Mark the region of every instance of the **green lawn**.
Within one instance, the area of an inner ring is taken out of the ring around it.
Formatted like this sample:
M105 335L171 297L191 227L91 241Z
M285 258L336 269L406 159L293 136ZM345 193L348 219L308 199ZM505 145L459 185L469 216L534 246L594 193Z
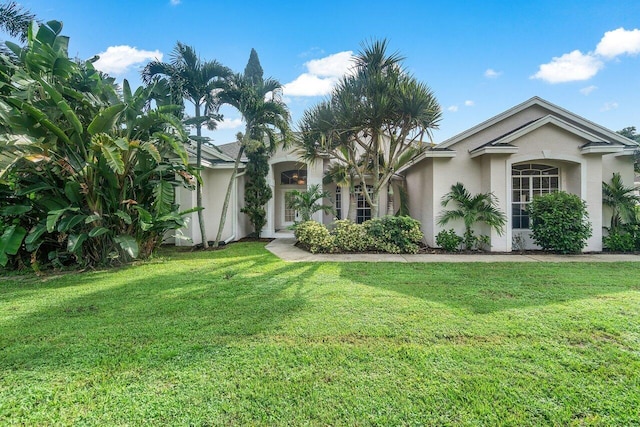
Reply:
M35 425L422 425L640 425L640 263L495 264L283 263L257 243L238 243L215 253L165 251L156 261L122 269L44 277L17 275L0 277L0 424Z

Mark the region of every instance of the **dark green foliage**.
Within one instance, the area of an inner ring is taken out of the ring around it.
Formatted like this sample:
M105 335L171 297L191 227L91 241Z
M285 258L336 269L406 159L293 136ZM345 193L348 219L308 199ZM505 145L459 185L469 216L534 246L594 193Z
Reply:
M454 229L447 230L441 230L436 236L436 244L444 250L448 252L455 252L459 250L462 243L464 239L456 234Z
M173 202L176 185L190 186L192 177L188 170L186 153L182 145L186 137L179 121L171 113L176 107L164 106L153 109L148 108L156 89L152 86L132 91L125 79L121 93L117 92L112 80L96 71L90 62L79 64L69 59L67 54L68 38L60 35L62 24L52 21L42 26L33 25L26 48L7 43L18 60L13 64L2 55L0 74L3 89L0 93L0 116L5 127L0 134L0 218L2 233L0 240L0 265L10 267L77 264L93 266L147 257L161 242L166 231L184 226L183 214Z
M246 78L254 84L256 84L263 81L263 70L256 50L252 47L248 62L244 70L244 77Z
M356 224L349 220L336 221L334 228L331 232L322 224L312 221L301 222L296 229L296 236L303 247L313 252L364 252L368 251L392 253L417 253L423 236L419 221L409 217L397 216L385 216L367 221L362 224ZM302 227L302 232L298 230Z
M637 250L635 237L633 234L619 231L614 231L616 232L611 232L606 236L603 237L603 243L604 247L610 251L617 252L631 252Z
M373 249L390 253L417 253L419 249L419 244L424 236L420 228L420 222L408 216L392 216L388 215L380 218L374 218L364 223L363 225L368 235L373 239Z
M535 197L529 207L529 213L532 223L532 235L534 242L545 250L561 253L580 253L586 244L586 240L592 235L591 225L588 221L588 216L585 202L575 195L564 192L557 192Z
M457 203L457 209L443 211L439 217L438 224L444 225L453 220L463 220L465 227L465 231L463 240L465 249L470 250L475 247L479 247L486 243L486 238L483 236L476 236L472 227L479 222L483 222L502 234L506 219L506 214L497 208L498 201L493 193L482 193L472 196L461 182L451 186L451 191L444 196L441 203L444 208L451 202Z
M244 213L247 214L254 228L255 235L259 237L263 228L266 223L266 211L264 206L272 198L272 191L266 180L269 170L269 166L268 162L269 158L266 147L261 142L251 141L247 144L246 151L248 162L245 170L246 172L247 182L245 186L245 195L244 193L245 206L240 210Z
M331 195L329 192L321 190L319 183L314 185L310 185L306 191L293 190L291 193L291 198L287 207L295 210L299 213L301 220L300 222L310 221L312 216L315 212L322 211L328 214L333 213L333 206L321 204L323 199L330 199Z

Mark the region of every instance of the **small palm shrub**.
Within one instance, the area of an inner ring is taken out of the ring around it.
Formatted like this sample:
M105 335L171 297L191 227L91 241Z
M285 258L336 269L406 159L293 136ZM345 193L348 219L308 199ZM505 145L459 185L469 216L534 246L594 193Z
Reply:
M295 230L295 237L297 238L300 245L311 253L328 253L333 252L335 245L335 238L323 224L311 220L300 223Z
M408 216L385 216L367 221L363 224L367 234L373 239L373 249L390 253L417 253L419 249L419 244L424 236L420 228L420 222Z
M454 252L458 251L464 239L456 234L454 229L450 229L448 230L441 230L436 236L436 244L440 247L447 252Z
M357 224L347 219L334 222L333 232L335 246L338 252L364 252L370 249L373 243L373 242L362 224Z
M562 253L579 253L586 246L586 241L592 234L591 225L588 221L588 216L585 202L575 195L564 192L557 192L535 197L529 206L529 213L532 223L532 235L534 242L546 250Z

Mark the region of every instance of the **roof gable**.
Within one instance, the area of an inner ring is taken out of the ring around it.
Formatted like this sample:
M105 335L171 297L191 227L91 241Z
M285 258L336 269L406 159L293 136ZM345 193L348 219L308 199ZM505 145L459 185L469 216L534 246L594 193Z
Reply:
M568 129L572 129L571 132L577 132L578 130L586 135L591 135L587 139L590 141L604 141L618 145L629 146L637 146L635 142L627 138L571 112L536 96L497 115L443 142L436 147L441 148L449 148L464 140L497 124L523 111L536 106L541 107L550 113L546 117L554 117L558 120L557 124ZM521 131L541 119L534 120L508 132L510 134L517 134Z

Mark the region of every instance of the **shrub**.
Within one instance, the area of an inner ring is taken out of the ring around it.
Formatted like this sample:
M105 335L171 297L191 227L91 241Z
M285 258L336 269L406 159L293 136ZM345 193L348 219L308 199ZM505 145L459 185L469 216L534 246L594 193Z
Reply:
M448 252L453 252L458 251L460 246L463 241L462 237L456 234L454 229L447 230L442 230L437 234L436 239L436 244L444 250Z
M424 236L420 228L420 222L408 216L385 216L367 221L363 224L367 233L372 239L374 249L390 253L417 253L419 249L419 244Z
M535 197L529 207L529 212L532 223L532 234L534 242L544 249L561 253L580 253L586 244L586 240L592 235L585 202L575 195L564 192L557 192Z
M315 221L306 221L297 225L295 232L295 236L302 247L313 253L328 253L334 251L334 242L335 238L329 232L325 226Z
M332 234L334 235L334 241L337 251L344 252L363 252L369 250L373 243L371 238L367 233L363 225L355 223L347 219L345 220L339 220L335 222Z
M603 237L603 244L605 248L611 251L620 252L633 252L636 248L636 244L635 239L633 234L617 232L615 232L610 232L609 235Z

